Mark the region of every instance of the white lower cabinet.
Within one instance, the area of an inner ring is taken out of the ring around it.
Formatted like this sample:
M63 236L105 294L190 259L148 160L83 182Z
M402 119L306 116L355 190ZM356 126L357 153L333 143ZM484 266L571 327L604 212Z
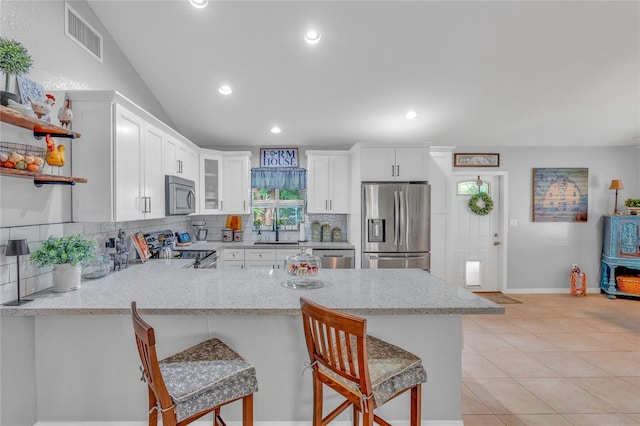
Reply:
M242 249L231 248L227 249L223 249L222 260L222 268L251 269L284 269L284 264L287 257L295 255L301 251L298 248L294 249L276 249L252 248Z
M228 269L244 269L244 263L245 253L244 249L224 248L222 255L222 267Z
M245 249L245 269L275 269L276 265L276 249Z

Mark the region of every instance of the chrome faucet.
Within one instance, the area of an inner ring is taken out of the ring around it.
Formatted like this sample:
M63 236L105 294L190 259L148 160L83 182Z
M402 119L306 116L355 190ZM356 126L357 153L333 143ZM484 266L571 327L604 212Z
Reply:
M275 233L275 241L278 242L279 240L279 226L278 221L277 208L274 208L273 221L273 225Z

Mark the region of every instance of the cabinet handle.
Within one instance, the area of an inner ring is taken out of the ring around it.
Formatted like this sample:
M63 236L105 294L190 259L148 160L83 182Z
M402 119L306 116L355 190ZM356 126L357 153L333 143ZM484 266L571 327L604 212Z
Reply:
M223 211L224 210L223 207L223 201L220 201L220 210Z
M395 168L393 164L392 167L392 177L395 177Z
M151 213L151 197L147 197L148 199L148 206L147 213Z
M332 210L332 200L329 200L329 210Z
M247 210L246 209L246 200L243 200L243 211Z
M328 200L325 200L325 210L328 210Z
M395 166L397 167L397 172L396 176L398 177L400 176L400 172L399 165Z

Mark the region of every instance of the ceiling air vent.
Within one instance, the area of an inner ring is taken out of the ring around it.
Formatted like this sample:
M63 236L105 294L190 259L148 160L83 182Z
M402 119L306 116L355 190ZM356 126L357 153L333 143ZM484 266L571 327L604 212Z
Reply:
M101 62L103 61L103 40L101 34L99 33L92 27L73 9L65 2L65 34L73 40L89 53Z

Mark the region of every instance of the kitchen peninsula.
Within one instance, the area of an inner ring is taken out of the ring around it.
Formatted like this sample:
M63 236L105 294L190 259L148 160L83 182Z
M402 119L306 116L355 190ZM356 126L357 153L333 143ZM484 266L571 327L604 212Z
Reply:
M146 418L146 385L140 382L139 361L134 342L129 307L132 300L136 301L143 317L155 327L160 358L210 337L220 337L256 367L259 385L255 400L255 424L291 424L295 421L310 421L312 396L310 371L300 375L308 358L299 316L299 299L302 295L327 306L367 317L369 333L387 340L419 355L428 373L428 381L423 387L422 417L426 424L447 421L449 425L461 424L461 362L463 314L502 314L504 308L418 269L390 270L323 270L318 277L324 284L323 289L295 290L282 287L280 283L291 277L279 270L197 270L187 268L188 261L152 260L92 281L84 281L81 290L60 294L46 292L36 295L33 302L19 307L0 308L2 335L2 406L0 423L18 425L46 424L50 422L133 422L142 425ZM388 403L381 411L387 419L408 419L408 402L404 396ZM239 420L239 412L230 407L226 418Z

